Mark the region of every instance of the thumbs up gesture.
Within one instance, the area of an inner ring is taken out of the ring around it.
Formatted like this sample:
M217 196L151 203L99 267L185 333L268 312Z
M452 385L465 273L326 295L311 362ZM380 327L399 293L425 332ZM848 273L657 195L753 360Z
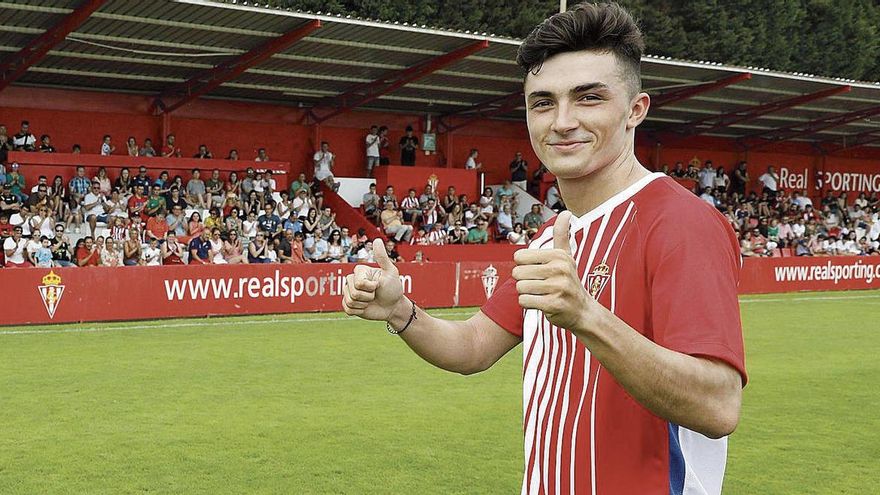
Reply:
M343 299L342 306L346 314L353 315L369 320L388 321L395 312L399 310L408 314L411 309L407 300L403 295L403 288L399 278L398 269L389 257L382 239L374 239L373 244L373 254L379 268L362 265L357 265L353 274L346 276L346 283L343 288Z
M581 282L572 253L570 237L570 226L572 213L563 210L557 217L553 227L553 249L520 249L513 255L517 266L513 269L512 276L517 281L516 286L519 295L518 302L524 309L536 309L542 311L551 323L574 332L587 319L583 316L595 301L589 296Z

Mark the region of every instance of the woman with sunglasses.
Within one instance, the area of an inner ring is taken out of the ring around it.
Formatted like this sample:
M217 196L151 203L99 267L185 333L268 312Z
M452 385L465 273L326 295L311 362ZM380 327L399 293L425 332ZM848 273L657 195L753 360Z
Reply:
M136 229L129 229L128 238L124 241L123 248L123 264L127 266L134 266L140 264L143 257L142 246Z
M57 221L61 221L66 219L68 213L69 193L68 189L61 175L56 175L51 186L48 191L49 193L52 211Z
M326 259L327 262L336 263L342 262L345 255L341 240L341 235L339 230L333 230L330 236L329 241L328 255Z
M224 241L222 251L223 258L227 264L248 264L248 258L243 254L244 252L241 240L238 232L234 230L230 230L227 239Z
M209 254L209 258L211 258L211 263L216 264L228 264L223 254L224 242L222 238L220 229L215 227L211 229L211 237L209 241L210 245Z

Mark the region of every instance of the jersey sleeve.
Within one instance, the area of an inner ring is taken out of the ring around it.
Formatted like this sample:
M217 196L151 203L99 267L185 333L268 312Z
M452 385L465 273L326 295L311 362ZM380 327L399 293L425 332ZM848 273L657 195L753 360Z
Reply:
M518 302L518 294L516 288L516 280L511 276L495 291L490 299L482 306L481 311L494 322L510 333L518 337L522 338L523 332L523 309Z
M677 216L675 222L653 234L653 241L647 246L654 341L662 346L685 354L716 359L727 363L739 372L744 386L747 380L737 289L741 265L739 247L731 228L721 216L703 205L689 207L697 214L689 212Z

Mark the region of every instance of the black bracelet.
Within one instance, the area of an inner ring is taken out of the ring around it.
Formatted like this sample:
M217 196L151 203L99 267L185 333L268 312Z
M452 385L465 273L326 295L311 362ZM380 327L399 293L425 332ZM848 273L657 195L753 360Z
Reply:
M414 302L412 302L412 312L408 321L404 327L399 330L395 330L391 327L390 323L386 322L386 328L389 333L394 335L398 335L402 333L411 325L413 321L417 319L416 312L416 306Z

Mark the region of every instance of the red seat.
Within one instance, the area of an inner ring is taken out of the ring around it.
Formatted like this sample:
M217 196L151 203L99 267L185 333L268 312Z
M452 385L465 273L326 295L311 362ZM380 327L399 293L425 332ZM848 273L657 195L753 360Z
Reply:
M773 249L771 253L771 257L781 257L783 256L782 251L781 249L777 248L775 249Z
M784 248L780 251L782 251L782 256L785 257L791 257L795 256L794 249L792 248Z

